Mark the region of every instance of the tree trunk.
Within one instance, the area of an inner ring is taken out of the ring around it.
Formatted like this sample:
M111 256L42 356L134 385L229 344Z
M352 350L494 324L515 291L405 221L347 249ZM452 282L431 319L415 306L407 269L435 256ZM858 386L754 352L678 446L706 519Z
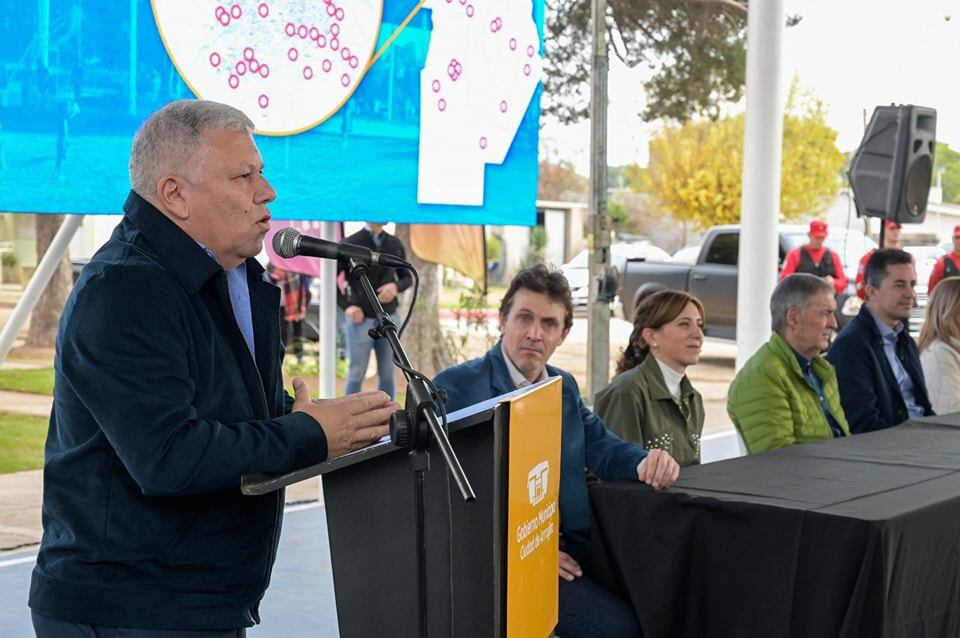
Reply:
M38 300L31 315L29 328L25 344L27 347L48 348L54 347L61 311L72 288L72 272L69 251L65 251L56 270ZM35 224L36 246L38 261L43 257L64 220L64 215L35 214Z
M420 288L413 316L403 336L404 347L410 359L414 369L431 378L440 371L452 364L446 337L440 325L438 311L440 284L437 264L420 259L410 248L410 226L406 224L396 224L396 235L404 245L407 253L407 259L414 267L420 275Z

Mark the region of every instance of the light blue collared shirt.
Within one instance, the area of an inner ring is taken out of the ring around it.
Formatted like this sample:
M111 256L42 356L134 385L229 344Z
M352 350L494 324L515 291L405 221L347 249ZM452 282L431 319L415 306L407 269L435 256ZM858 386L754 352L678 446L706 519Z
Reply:
M896 346L900 333L905 329L903 323L899 322L895 329L880 320L871 312L871 316L875 322L882 337L884 352L897 382L909 416L915 418L924 416L924 408L917 403L913 381L897 355Z
M252 356L255 360L255 347L249 289L245 261L238 266L225 272L234 316ZM197 242L214 261L219 262L216 256L201 242Z

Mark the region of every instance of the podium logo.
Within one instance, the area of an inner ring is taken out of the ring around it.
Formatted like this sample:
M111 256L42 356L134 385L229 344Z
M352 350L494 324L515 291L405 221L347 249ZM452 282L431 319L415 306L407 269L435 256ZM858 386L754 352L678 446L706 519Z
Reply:
M527 477L529 501L531 505L537 505L546 495L548 487L549 473L549 465L548 461L543 461L537 465L529 472Z

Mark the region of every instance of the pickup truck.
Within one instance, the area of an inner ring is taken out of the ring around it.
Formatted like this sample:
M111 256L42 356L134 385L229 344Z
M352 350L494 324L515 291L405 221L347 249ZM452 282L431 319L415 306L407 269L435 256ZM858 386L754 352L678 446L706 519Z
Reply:
M711 228L705 237L699 256L693 265L677 263L627 259L620 281L619 297L625 319L632 322L637 305L648 295L660 290L674 289L688 292L703 301L706 315L705 331L709 336L725 339L736 339L737 281L740 225L724 225ZM854 282L859 260L864 253L878 246L875 242L860 232L840 227L830 227L826 245L841 256L848 282L846 294L838 297L838 308L842 308L846 296L854 294ZM788 251L795 247L804 245L808 240L806 225L780 225L779 230L779 263L770 267L780 268ZM850 319L842 315L838 309L838 318L843 324Z

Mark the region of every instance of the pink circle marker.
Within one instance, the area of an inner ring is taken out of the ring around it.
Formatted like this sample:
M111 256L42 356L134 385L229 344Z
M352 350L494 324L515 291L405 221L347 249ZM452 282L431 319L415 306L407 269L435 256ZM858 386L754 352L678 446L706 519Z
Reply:
M473 5L467 5L465 12L466 12L467 17L472 18L474 15L475 11Z
M221 62L221 56L216 52L210 53L209 60L210 64L214 67L218 67Z
M232 17L235 19L239 19L242 14L242 8L237 4L233 4L230 11Z
M440 91L441 85L440 81L436 79L434 79L432 83L432 89L435 93Z
M237 89L239 85L240 81L238 76L234 74L231 74L228 79L228 84L231 89Z
M479 140L479 147L484 150L487 146L487 141L486 137L481 136Z
M312 26L309 30L309 35L310 39L315 40L317 40L320 34L319 30L316 26Z
M257 73L260 63L255 59L249 61L248 66L249 70L253 73Z
M224 11L218 19L218 20L223 27L229 26L231 20L229 12Z
M531 72L531 68L529 64L524 64L523 71L524 75L529 76Z
M517 46L517 42L515 38L511 38L509 41L509 46L510 50L516 50Z
M259 75L264 79L268 77L270 72L268 64L261 64L258 69Z
M335 24L331 24L329 28L330 32L333 36L338 36L340 33L340 28L339 24L333 23Z
M528 57L533 57L535 53L535 49L532 45L528 45L526 52L527 52Z
M490 28L491 32L495 32L499 31L502 26L502 19L499 17L495 17L490 24Z
M325 47L326 43L326 37L322 34L320 34L316 40L317 45L320 49L321 48Z
M258 103L261 108L267 108L269 104L269 99L267 95L263 94L261 94L258 99Z
M302 39L306 39L308 32L307 25L302 24L297 27L297 35Z
M349 86L350 82L350 77L348 74L344 73L341 77L341 83L344 87Z
M224 14L229 14L226 8L221 5L215 9L215 17L219 22Z
M296 61L299 55L297 49L293 47L291 47L288 51L288 57L290 61Z
M331 3L327 5L326 12L328 16L334 16L336 12L336 7Z
M339 21L343 21L345 16L345 13L343 9L338 7L336 10L336 19Z
M258 13L262 18L266 18L269 14L269 6L265 3L260 3L258 7Z
M447 104L446 105L446 100L442 98L440 98L437 103L438 109L440 112L445 111Z
M339 41L336 37L331 37L329 41L329 45L330 47L333 51L337 51L339 48Z
M305 66L303 70L303 77L307 80L311 80L314 74L314 73L311 67L309 66Z
M359 61L357 56L351 56L349 60L349 65L352 69L356 69L358 67Z
M346 61L349 60L350 56L350 51L349 47L344 46L341 50L341 55L342 59Z
M247 72L247 67L246 63L242 60L241 60L236 63L235 68L237 74L242 76Z
M296 26L292 22L288 22L285 26L285 31L286 35L291 37L295 35L296 31Z
M331 61L328 59L324 59L322 62L321 66L324 72L330 72L332 65Z
M501 101L499 106L500 108L501 113L506 113L507 111L508 106L506 101Z
M254 50L250 47L245 47L243 51L243 58L248 61L254 59L255 55Z

